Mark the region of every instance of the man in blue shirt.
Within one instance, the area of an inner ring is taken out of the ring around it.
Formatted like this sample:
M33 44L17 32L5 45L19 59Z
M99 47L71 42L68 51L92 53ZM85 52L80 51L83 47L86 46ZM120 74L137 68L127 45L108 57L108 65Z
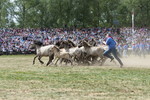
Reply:
M103 55L111 59L111 61L114 59L114 57L116 58L116 59L119 63L121 68L123 65L122 61L119 58L117 54L117 50L116 50L116 42L113 39L110 34L108 34L106 35L106 43L105 44L108 45L108 50L107 50L103 53ZM110 55L112 52L113 56ZM113 56L115 56L113 57Z

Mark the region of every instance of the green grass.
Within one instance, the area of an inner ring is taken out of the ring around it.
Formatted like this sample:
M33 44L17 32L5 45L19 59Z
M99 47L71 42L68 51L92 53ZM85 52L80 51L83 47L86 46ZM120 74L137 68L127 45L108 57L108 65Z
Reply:
M40 65L37 60L36 65L32 65L33 55L19 55L17 56L0 56L0 99L9 100L146 100L150 99L150 69L146 68L132 68L132 66L129 68L122 68L103 66L76 66L70 67L72 66L63 66L59 67L51 66L47 67L43 65ZM46 62L47 58L44 58L44 62Z

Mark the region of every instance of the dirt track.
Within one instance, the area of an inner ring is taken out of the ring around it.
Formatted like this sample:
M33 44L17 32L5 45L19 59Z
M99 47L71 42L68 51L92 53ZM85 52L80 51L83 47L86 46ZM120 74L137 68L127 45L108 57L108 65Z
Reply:
M150 55L146 55L144 59L144 57L134 56L129 56L125 58L126 57L120 59L123 61L124 65L124 67L143 67L150 68ZM113 63L111 61L110 63L108 59L106 63L104 64L110 66L112 66L110 65L117 66ZM116 60L117 64L118 65L119 65L117 61Z
M32 61L34 56L24 56L26 55L21 56L17 55L19 56L1 56L0 58L1 62L0 67L4 67L12 65L16 66L17 64L20 65L25 64L27 66L32 66ZM124 67L131 67L146 68L150 68L150 55L148 55L144 58L145 57L134 56L130 56L126 58L121 58L121 59L124 64L123 68ZM119 65L118 62L115 60L117 64L118 65L114 64L116 63L110 62L110 59L106 59L108 60L105 62L103 66L99 66L99 63L98 63L94 65L90 65L94 67L94 66L97 67L97 66L100 67L117 67L118 69ZM42 59L45 63L49 60L48 59L47 57L43 57ZM44 66L46 65L41 65L38 61L37 59L36 62L35 67L36 65L39 66ZM84 65L82 66L86 66L88 65ZM16 63L13 62L18 62ZM64 66L66 65L61 65ZM8 62L9 60L9 64Z

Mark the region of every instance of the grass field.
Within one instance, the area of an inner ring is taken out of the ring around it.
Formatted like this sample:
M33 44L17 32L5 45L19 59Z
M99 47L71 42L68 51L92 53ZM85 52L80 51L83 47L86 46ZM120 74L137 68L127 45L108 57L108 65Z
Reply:
M123 68L119 68L118 66L112 64L112 66L106 63L105 66L57 66L59 67L54 66L50 66L46 67L45 65L40 65L36 59L36 64L32 66L32 60L34 56L32 55L13 55L11 56L0 56L0 100L150 100L150 70L148 66L150 56L144 60L148 61L145 66L141 68L142 64L138 67L135 67L137 65L130 66L128 65ZM46 62L48 58L43 58L44 62ZM127 61L127 59L123 59L123 61Z

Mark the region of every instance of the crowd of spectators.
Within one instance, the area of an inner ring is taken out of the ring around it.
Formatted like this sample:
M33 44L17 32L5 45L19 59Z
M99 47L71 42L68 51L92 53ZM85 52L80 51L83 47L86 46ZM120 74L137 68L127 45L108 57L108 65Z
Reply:
M138 50L142 49L142 51L144 47L144 50L150 51L150 30L149 30L146 28L138 28L133 31L132 30L131 28L126 28L128 27L122 28L117 28L119 29L113 28L103 28L97 27L99 28L92 28L72 29L57 28L49 29L22 29L4 28L0 28L0 47L1 54L27 54L35 52L33 51L35 50L31 50L29 47L33 40L38 40L44 43L44 45L53 44L54 44L58 41L62 40L66 40L70 39L71 40L76 44L81 40L86 39L90 40L94 38L97 43L98 44L102 44L102 40L103 42L105 38L105 34L109 33L113 35L114 40L116 40L118 44L118 51L123 53L125 56L126 54L126 52L121 52L124 50L131 48L136 52L138 47Z

